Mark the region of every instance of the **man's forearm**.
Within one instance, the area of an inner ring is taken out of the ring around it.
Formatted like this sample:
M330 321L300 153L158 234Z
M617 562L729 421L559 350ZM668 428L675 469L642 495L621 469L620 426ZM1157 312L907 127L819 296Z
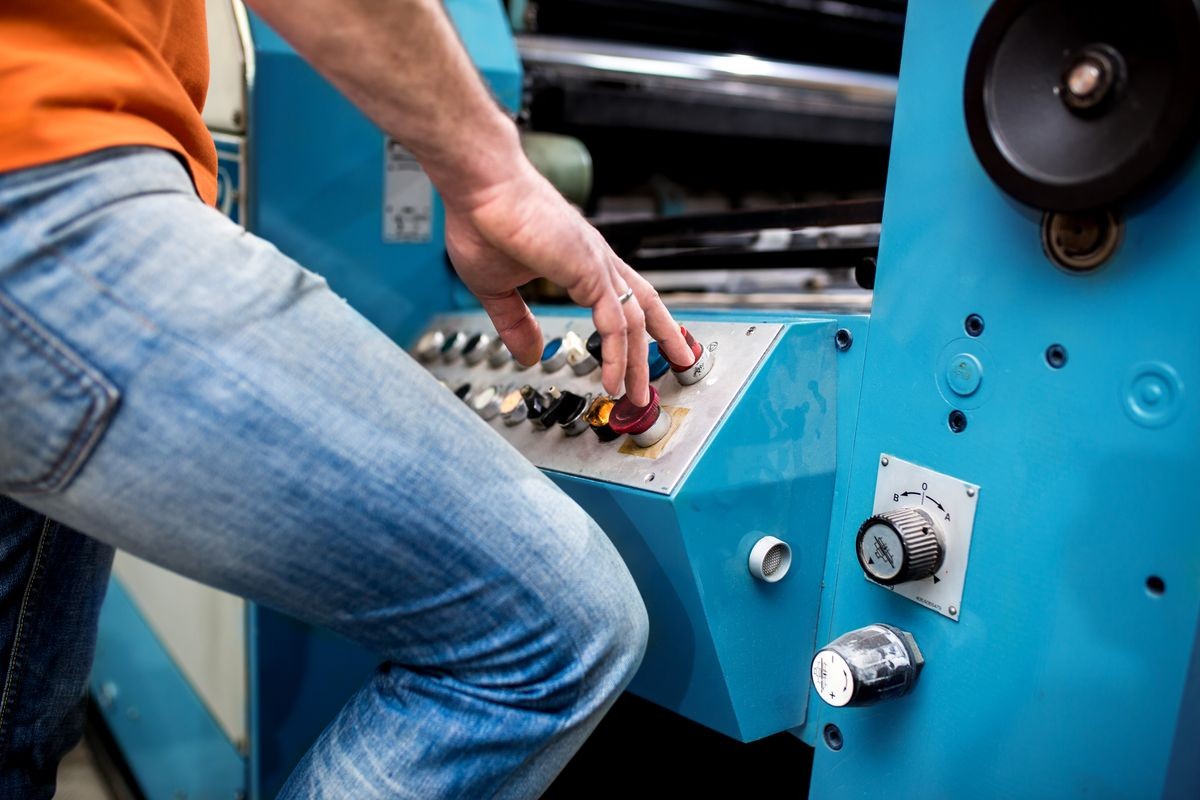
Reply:
M674 363L690 363L691 351L653 287L613 253L601 236L535 171L521 151L517 129L489 95L438 0L247 0L296 50L382 128L405 144L423 165L445 200L447 251L459 275L484 306L503 341L523 364L532 365L542 353L542 334L517 288L538 275L562 286L576 303L591 308L603 347L602 381L609 394L620 395L624 377L630 398L641 406L650 402L646 330L656 338Z
M517 164L523 163L516 128L489 94L438 0L248 0L249 4L304 57L378 125L414 152L446 199L468 201L474 195L506 180Z

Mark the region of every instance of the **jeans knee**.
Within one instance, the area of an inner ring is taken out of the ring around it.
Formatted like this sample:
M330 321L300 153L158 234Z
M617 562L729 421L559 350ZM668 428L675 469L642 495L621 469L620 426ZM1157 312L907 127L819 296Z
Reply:
M630 577L628 594L621 610L621 622L616 626L614 646L624 654L623 660L628 663L628 678L631 679L640 665L647 647L649 632L649 621L647 609L637 588Z
M596 688L598 697L606 698L620 692L635 675L645 653L649 631L649 623L646 608L637 587L625 565L607 539L600 534L602 541L597 549L601 550L589 569L590 579L574 590L573 602L582 619L576 642L588 684Z

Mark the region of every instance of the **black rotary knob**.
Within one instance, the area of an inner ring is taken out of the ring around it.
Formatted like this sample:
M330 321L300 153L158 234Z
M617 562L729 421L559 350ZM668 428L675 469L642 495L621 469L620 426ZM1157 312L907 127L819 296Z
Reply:
M586 351L599 363L603 363L602 354L602 340L599 331L594 331L587 339L585 345Z
M944 547L941 532L933 518L921 508L903 507L872 516L863 523L858 532L856 550L861 567L871 580L889 586L931 577L940 568L944 557Z

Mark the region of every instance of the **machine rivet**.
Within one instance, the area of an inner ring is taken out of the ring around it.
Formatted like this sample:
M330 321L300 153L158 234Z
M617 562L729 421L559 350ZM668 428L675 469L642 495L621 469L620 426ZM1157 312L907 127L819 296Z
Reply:
M951 431L957 434L965 430L967 426L967 418L965 413L960 410L956 409L950 412L948 416L948 425Z
M851 347L853 343L853 336L850 330L842 328L835 333L835 345L838 351L843 352L848 351Z
M958 616L958 609L955 605L948 606L948 611L951 616Z
M1060 344L1052 344L1047 349L1045 353L1045 359L1048 365L1054 369L1060 369L1067 363L1067 350Z
M970 396L979 390L983 375L983 365L975 355L964 352L956 355L952 358L946 369L945 380L952 392L962 397Z
M645 482L649 483L655 481L655 473L649 473L644 476Z
M881 458L881 466L885 467L889 465L889 459L885 456Z
M1164 397L1166 393L1161 384L1155 383L1148 383L1141 389L1141 398L1144 405L1151 406L1157 405Z
M974 497L976 493L975 487L966 487L966 493L968 497Z
M964 330L969 336L976 337L980 336L984 329L984 319L978 314L974 313L965 318L964 325Z
M1174 420L1183 407L1184 387L1173 367L1161 362L1149 362L1134 366L1124 382L1122 389L1123 402L1126 412L1135 423L1151 428L1164 426Z

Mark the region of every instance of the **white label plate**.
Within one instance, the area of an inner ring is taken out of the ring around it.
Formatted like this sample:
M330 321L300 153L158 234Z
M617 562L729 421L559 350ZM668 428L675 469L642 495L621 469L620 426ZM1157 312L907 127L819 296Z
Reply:
M385 192L383 208L383 236L385 241L405 243L422 243L432 241L433 190L431 181L413 155L397 141L387 137L385 141L385 171L384 180Z

